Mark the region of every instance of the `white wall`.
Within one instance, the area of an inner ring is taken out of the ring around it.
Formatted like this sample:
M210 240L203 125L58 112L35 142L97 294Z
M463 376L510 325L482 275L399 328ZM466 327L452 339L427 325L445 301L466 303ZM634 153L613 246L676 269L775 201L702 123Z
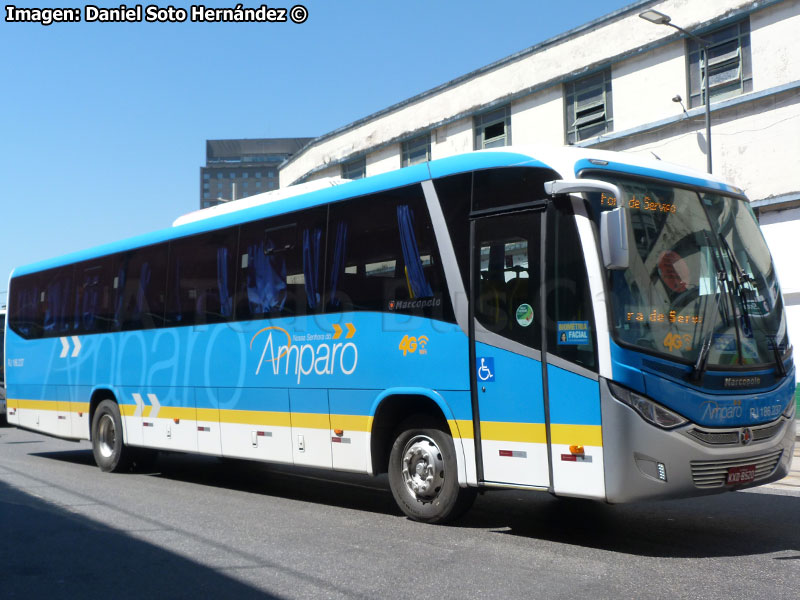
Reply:
M647 52L614 65L612 72L613 125L616 132L683 113L681 105L671 100L676 94L680 95L686 107L688 95L687 89L685 46L684 40L680 40L663 47Z
M763 213L760 220L761 228L772 255L786 304L787 322L790 340L796 350L800 348L800 268L798 268L798 257L800 257L800 207L788 210Z
M434 129L449 119L473 113L504 97L524 94L538 87L559 86L565 76L578 75L588 69L601 67L614 61L619 55L636 51L643 46L676 35L672 28L649 24L638 17L637 11L604 22L601 26L576 33L560 41L545 45L534 53L525 54L467 77L462 81L415 99L328 138L320 140L293 157L281 171L281 187L286 186L305 176L327 160L337 161L391 142L399 141L405 136L428 129ZM689 29L719 16L750 5L747 0L709 0L690 2L686 0L665 0L652 7L670 15L674 21ZM564 122L561 114L557 122ZM628 119L620 112L619 118ZM515 127L512 122L512 139Z
M714 173L743 189L751 200L760 199L800 191L800 178L798 174L798 158L800 154L800 92L786 93L776 101L767 99L754 106L743 105L721 113L712 112L712 156ZM652 157L653 153L663 160L684 165L704 171L706 167L704 120L702 114L698 117L686 120L638 138L625 138L602 145L606 149L623 150Z
M437 159L456 154L472 151L474 146L473 133L473 118L465 118L442 126L436 129L432 138L432 146L431 151L432 159Z
M394 144L372 153L367 156L366 175L370 176L398 169L401 167L401 150L399 144Z
M800 47L797 40L800 35L800 0L791 0L752 14L750 23L751 29L751 45L754 91L766 89L788 82L800 80Z
M519 145L538 143L545 143L557 145L563 145L565 136L563 127L564 111L562 86L554 86L538 93L533 94L513 103L511 109L511 128L512 144Z

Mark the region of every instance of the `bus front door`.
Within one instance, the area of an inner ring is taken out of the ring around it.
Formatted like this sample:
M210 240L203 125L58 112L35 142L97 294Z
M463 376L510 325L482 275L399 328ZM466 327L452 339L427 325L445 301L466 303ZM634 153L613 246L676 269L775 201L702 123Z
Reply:
M541 350L542 323L540 314L542 211L529 210L473 219L471 223L471 318L474 326L472 368L473 418L479 446L476 450L484 482L548 488L550 484L542 377Z

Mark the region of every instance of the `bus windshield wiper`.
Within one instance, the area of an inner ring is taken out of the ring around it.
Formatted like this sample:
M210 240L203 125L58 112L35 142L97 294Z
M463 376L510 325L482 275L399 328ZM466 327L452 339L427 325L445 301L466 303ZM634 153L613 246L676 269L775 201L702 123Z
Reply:
M726 327L729 323L728 308L726 303L721 304L723 288L730 299L729 278L727 272L717 252L718 248L707 231L703 229L703 234L706 240L706 245L710 249L716 275L715 286L715 308L712 314L711 326L705 335L696 362L688 376L688 380L696 383L700 381L706 369L708 356L711 347L718 314L723 313L723 321Z
M719 238L722 246L728 256L734 271L734 281L735 291L738 298L742 313L743 320L749 330L752 331L752 324L745 296L745 292L753 291L754 295L758 292L745 288L744 283L755 283L755 279L748 274L742 267L724 236L720 235ZM777 342L777 337L773 336L771 340L776 369L780 377L785 377L786 371Z
M708 356L713 340L713 336L716 325L717 315L721 312L720 303L722 296L720 287L725 285L727 290L727 274L724 269L719 269L716 273L715 309L712 314L711 326L706 333L696 361L691 371L688 376L689 381L697 383L701 380L706 368ZM727 319L727 306L726 309L726 321Z

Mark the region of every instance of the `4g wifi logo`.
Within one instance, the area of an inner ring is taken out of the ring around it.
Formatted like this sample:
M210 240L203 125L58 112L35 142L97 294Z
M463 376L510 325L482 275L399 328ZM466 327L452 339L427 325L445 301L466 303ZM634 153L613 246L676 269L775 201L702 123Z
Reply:
M403 353L403 357L410 353L414 353L419 351L419 354L424 355L428 353L426 348L429 338L424 335L416 337L405 335L402 339L398 347Z

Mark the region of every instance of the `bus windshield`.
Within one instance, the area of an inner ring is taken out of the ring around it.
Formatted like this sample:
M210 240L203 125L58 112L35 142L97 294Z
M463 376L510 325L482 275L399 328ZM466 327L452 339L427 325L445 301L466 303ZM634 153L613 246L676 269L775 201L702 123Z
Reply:
M736 197L645 180L602 176L617 185L623 195L621 201L600 193L593 198L594 215L621 205L628 208L630 266L625 270L607 270L612 318L612 332L619 343L695 364L704 345L703 359L709 367L725 368L745 365L776 364L787 350L788 342L786 323L779 286L769 251L748 202Z

